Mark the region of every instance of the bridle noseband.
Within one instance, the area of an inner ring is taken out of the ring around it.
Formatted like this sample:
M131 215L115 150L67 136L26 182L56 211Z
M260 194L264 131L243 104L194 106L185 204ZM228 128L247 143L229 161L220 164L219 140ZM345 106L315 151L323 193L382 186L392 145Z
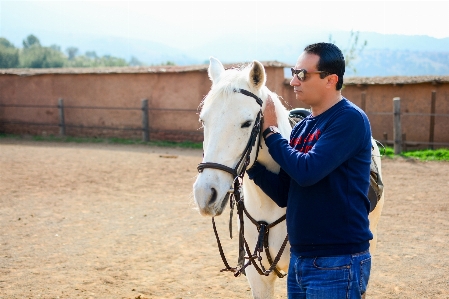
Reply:
M200 163L197 168L200 174L204 169L209 168L221 170L230 173L233 178L233 189L229 190L227 196L231 193L230 206L231 207L229 224L231 237L232 239L232 219L234 204L237 204L237 212L240 221L239 244L239 262L237 267L230 267L224 254L215 224L213 216L212 221L213 227L220 253L222 259L226 268L220 271L232 271L236 277L243 273L246 267L253 264L259 274L267 276L274 271L278 277L282 278L286 275L281 273L276 266L286 246L288 239L287 235L274 261L269 253L268 234L270 228L285 220L286 216L284 215L274 222L270 224L263 221L257 221L249 214L244 205L243 196L241 188L246 170L250 162L250 157L252 149L258 138L258 143L255 161L257 160L259 149L261 147L260 140L262 125L262 100L254 94L244 89L234 89L235 92L254 98L260 107L249 139L240 159L234 168L222 164L211 162ZM243 213L256 226L259 233L257 244L253 254L252 255L244 236L244 228ZM267 271L261 263L262 258L260 254L265 249L266 254L270 267ZM245 251L249 254L248 261L245 265L244 260ZM259 261L259 265L255 262Z

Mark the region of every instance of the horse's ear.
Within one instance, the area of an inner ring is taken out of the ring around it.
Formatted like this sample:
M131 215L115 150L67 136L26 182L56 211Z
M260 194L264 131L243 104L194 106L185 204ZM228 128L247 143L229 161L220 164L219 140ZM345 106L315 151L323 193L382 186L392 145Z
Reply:
M264 67L260 62L255 60L253 63L252 68L249 74L249 79L250 83L255 89L259 89L265 85L266 81L266 75Z
M210 64L208 69L208 73L210 80L214 83L218 82L219 79L221 75L225 70L221 62L217 59L213 57L210 57Z

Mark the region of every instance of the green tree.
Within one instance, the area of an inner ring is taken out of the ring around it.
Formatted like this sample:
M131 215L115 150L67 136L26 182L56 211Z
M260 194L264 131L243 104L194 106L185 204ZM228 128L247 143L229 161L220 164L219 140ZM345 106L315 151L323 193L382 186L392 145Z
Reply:
M41 46L40 42L38 38L32 34L31 34L24 40L23 41L23 45L24 49L28 49L34 46L35 47L41 47Z
M151 66L176 66L176 63L173 61L167 61L162 63L156 64L151 64Z
M63 68L64 67L92 67L94 63L95 59L92 59L86 56L80 55L82 56L77 56L72 59L73 60L67 59L64 62Z
M120 66L128 66L128 64L125 59L114 57L109 55L105 55L98 61L98 65L97 66Z
M68 53L68 58L69 60L73 60L77 54L78 52L78 48L74 47L70 47L66 49L67 55Z
M58 68L63 66L65 60L63 54L60 52L48 47L41 47L31 46L33 47L23 49L20 56L20 66L26 68Z
M130 66L144 66L144 63L139 60L139 59L134 56L132 56L129 63Z
M61 47L54 44L49 47L42 46L38 38L34 35L30 33L23 41L23 49L17 49L6 38L0 38L0 68L11 68L15 67L32 68L48 68L71 67L98 67L125 66L129 65L126 60L108 55L102 57L98 57L95 51L89 51L84 55L78 55L78 48L74 47L70 47L66 49L67 57L61 51ZM140 63L136 58L133 63Z
M95 51L86 51L85 56L91 59L97 59L98 57L98 56Z
M61 52L61 47L58 45L54 44L50 46L50 48L58 52Z
M103 67L124 66L128 66L128 63L123 59L106 55L102 57L95 57L92 55L86 56L82 55L78 56L71 60L65 60L64 67Z
M6 38L0 37L0 46L2 46L6 48L15 48L13 44L8 40Z
M359 43L359 31L355 32L351 30L349 39L346 46L342 51L344 55L345 59L345 65L347 69L350 69L355 73L353 74L357 73L357 69L355 67L355 62L367 45L369 43L365 40L360 46ZM336 44L335 40L332 39L332 35L330 35L329 38L329 42L332 43Z
M18 67L19 63L19 50L14 47L14 45L5 38L0 38L0 68L14 68Z

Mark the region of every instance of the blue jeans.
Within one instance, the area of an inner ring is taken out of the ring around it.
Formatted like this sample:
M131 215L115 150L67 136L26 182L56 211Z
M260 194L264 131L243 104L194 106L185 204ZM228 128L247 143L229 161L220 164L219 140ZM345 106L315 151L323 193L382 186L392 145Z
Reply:
M371 256L368 250L362 253L347 255L324 257L300 257L291 252L289 269L287 281L287 291L289 299L296 299L300 298L307 299L349 299L360 298L366 291L370 275L371 265Z

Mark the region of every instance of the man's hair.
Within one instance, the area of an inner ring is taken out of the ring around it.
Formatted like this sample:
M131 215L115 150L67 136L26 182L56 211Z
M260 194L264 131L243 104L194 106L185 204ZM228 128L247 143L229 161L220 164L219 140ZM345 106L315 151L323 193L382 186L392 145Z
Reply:
M345 62L344 57L340 49L335 45L331 43L323 43L318 43L312 44L306 47L304 51L309 54L314 54L320 57L317 67L317 71L322 71L327 73L321 73L320 76L322 78L329 74L336 74L338 77L338 81L336 87L337 91L341 89L343 84L343 76L345 72Z

